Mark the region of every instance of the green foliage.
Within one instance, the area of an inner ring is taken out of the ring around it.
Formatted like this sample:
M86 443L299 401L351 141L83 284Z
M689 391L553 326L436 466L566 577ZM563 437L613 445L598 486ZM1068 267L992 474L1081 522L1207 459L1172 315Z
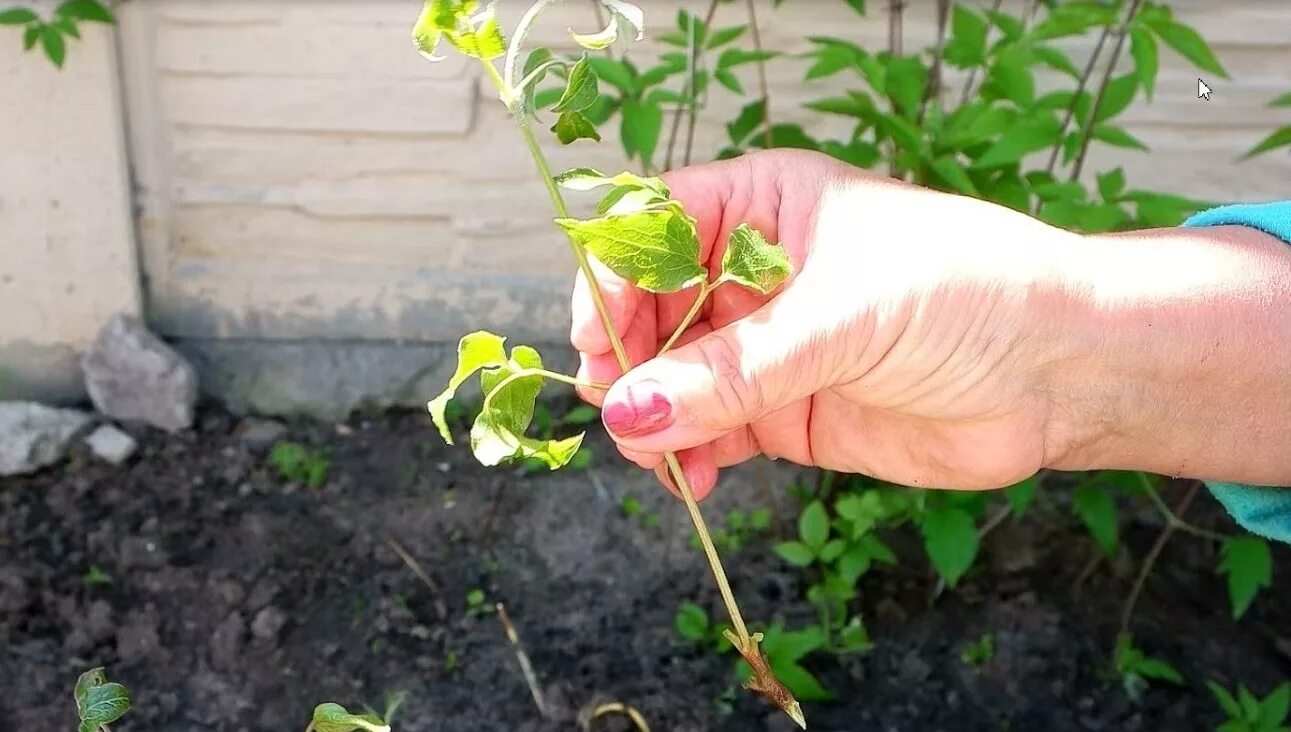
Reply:
M692 603L683 603L678 609L674 619L674 626L679 635L692 644L720 652L732 651L732 647L724 635L727 630L726 626L713 623L704 609Z
M330 457L325 449L312 449L300 443L286 441L275 444L268 458L269 462L278 472L281 478L286 482L306 485L312 488L321 488L326 482L327 475L331 462Z
M131 709L131 701L125 686L115 682L108 682L104 668L97 667L84 672L79 676L74 688L74 695L79 721L78 732L106 732L108 725L117 721Z
M86 570L82 578L83 583L88 587L95 587L106 586L112 584L112 578L102 568L95 564L91 564Z
M415 24L412 33L414 44L422 55L431 60L439 60L437 53L440 42L445 39L464 55L488 61L502 56L506 50L506 42L498 26L492 5L477 15L472 16L478 6L477 0L425 0L422 12Z
M792 266L783 248L769 243L761 233L746 224L740 224L730 233L727 247L721 263L721 272L717 283L731 281L762 294L768 294L788 278L792 271Z
M1228 719L1217 728L1217 732L1287 732L1291 729L1285 725L1291 705L1291 682L1282 683L1261 701L1244 685L1239 685L1236 695L1213 681L1207 681L1206 685L1218 702Z
M327 702L316 706L306 732L356 732L361 730L365 732L389 732L391 728L387 722L376 715L370 714L357 715L351 713L344 707L337 703Z
M658 527L660 522L660 515L656 512L645 510L639 500L632 496L626 494L621 501L620 508L625 517L639 521L642 527L648 529L654 529Z
M965 510L953 507L946 507L931 512L924 517L920 527L924 538L925 548L934 567L950 587L954 587L972 565L979 547L979 538L973 517Z
M108 7L97 0L65 0L56 6L48 20L31 8L19 5L0 10L0 26L20 26L23 30L23 49L29 51L39 45L49 61L57 67L62 68L66 58L67 39L80 39L79 23L84 22L115 23L115 17Z
M1226 539L1223 544L1220 563L1217 568L1218 573L1227 575L1227 582L1234 620L1238 619L1246 612L1259 590L1272 584L1272 558L1268 542L1256 536L1240 536Z
M994 657L994 636L990 633L985 633L977 640L965 646L960 655L961 661L966 664L973 667L980 667L990 663Z
M1130 699L1137 702L1141 699L1151 681L1162 681L1178 685L1184 684L1183 676L1171 665L1162 660L1148 656L1134 645L1132 636L1126 632L1118 636L1113 659L1115 671L1121 679L1123 688Z
M1076 489L1073 500L1074 508L1103 552L1109 556L1115 555L1118 544L1119 525L1116 506L1111 496L1104 487L1087 480Z
M475 588L468 591L466 599L468 617L474 617L490 613L492 609L489 605L484 590Z

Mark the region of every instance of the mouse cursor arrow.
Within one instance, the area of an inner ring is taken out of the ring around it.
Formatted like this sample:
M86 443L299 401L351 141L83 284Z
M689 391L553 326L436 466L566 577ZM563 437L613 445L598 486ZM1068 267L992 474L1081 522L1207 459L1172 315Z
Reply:
M1212 90L1202 79L1198 78L1197 81L1197 97L1210 101Z

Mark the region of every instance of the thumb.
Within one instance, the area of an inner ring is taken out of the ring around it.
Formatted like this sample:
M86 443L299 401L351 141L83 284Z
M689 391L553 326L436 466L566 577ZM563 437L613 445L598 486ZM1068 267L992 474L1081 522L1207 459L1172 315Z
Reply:
M764 416L829 386L829 344L819 320L829 311L814 306L800 277L775 299L749 315L638 366L616 381L606 394L602 415L607 428L623 448L650 453L676 451L709 443Z

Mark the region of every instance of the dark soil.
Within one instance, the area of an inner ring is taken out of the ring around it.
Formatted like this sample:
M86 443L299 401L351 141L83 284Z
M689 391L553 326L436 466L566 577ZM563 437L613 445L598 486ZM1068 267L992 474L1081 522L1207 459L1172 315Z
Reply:
M77 453L60 469L2 483L0 502L0 717L14 730L74 730L73 682L80 671L100 664L132 690L136 705L119 730L302 730L318 701L378 706L389 691L409 692L394 729L457 732L574 730L588 705L615 699L638 707L656 731L788 730L789 721L746 694L731 694L731 658L688 648L673 631L674 610L687 599L717 610L716 594L700 556L688 546L685 512L645 475L622 464L600 438L592 471L532 476L475 466L467 449L441 446L422 414L402 413L356 418L344 426L297 424L289 438L330 449L333 462L325 487L287 486L237 434L237 419L209 411L197 429L175 436L135 429L143 448L129 466L113 469ZM1007 522L987 537L982 560L959 589L937 596L913 536L891 537L904 562L863 579L863 609L876 646L868 656L840 660L812 656L806 663L840 699L805 708L813 730L1210 730L1221 720L1203 682L1244 683L1263 693L1291 674L1291 583L1281 581L1239 622L1232 621L1211 547L1184 535L1171 540L1139 606L1132 627L1141 648L1178 666L1188 684L1153 686L1141 704L1130 703L1107 663L1135 562L1103 563L1078 581L1094 549L1065 509L1041 507L1020 524ZM766 536L726 559L746 615L755 622L783 618L793 627L813 617L801 597L803 577L775 560ZM730 473L706 510L715 518L732 505L756 505L774 490L783 514L791 514L792 467L765 464ZM468 616L466 595L474 587L507 604L544 686L550 718L540 718L495 615ZM1125 528L1129 556L1143 557L1159 530L1147 513ZM628 492L664 515L657 529L623 517L618 502ZM959 660L963 648L986 633L995 635L996 656L979 670ZM433 593L386 544L393 536L440 586ZM1200 523L1227 526L1208 498L1190 516ZM624 721L600 719L593 730L628 730ZM1291 570L1291 555L1278 552L1278 573ZM89 567L101 568L111 583L94 582Z

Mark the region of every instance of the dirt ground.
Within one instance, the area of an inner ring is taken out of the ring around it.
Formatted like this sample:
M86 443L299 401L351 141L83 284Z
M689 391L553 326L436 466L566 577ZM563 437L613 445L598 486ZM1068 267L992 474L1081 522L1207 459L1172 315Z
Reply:
M116 730L302 730L318 701L379 705L389 691L408 692L394 729L454 732L576 730L581 709L612 699L637 706L656 731L788 731L789 721L749 695L733 694L730 658L692 650L672 630L676 607L687 599L717 611L717 597L700 556L688 546L685 512L644 474L623 464L600 436L591 471L525 476L512 469L483 470L464 449L442 446L421 413L370 414L343 425L295 424L288 438L329 448L334 462L321 489L284 485L260 453L241 442L234 417L207 410L194 430L174 436L136 429L141 451L126 467L111 468L77 452L59 469L0 484L0 717L14 730L67 730L76 727L71 688L79 671L100 664L132 690L136 705ZM805 709L813 731L1211 730L1221 719L1203 681L1244 682L1262 693L1291 675L1290 555L1278 551L1274 590L1264 593L1241 623L1232 621L1211 548L1184 536L1170 542L1132 624L1139 646L1179 667L1188 685L1154 687L1140 705L1129 702L1108 667L1120 610L1133 578L1133 562L1103 563L1080 580L1093 546L1056 500L1019 524L1008 522L986 537L983 559L958 590L933 597L927 566L911 536L890 537L905 561L863 579L863 607L876 648L866 656L841 660L812 656L806 664L840 699ZM799 625L813 616L800 598L802 576L775 559L766 536L726 559L745 614L755 623L780 618ZM793 468L776 464L730 473L705 511L715 518L732 505L758 506L773 483L782 519L791 515ZM467 594L476 587L507 606L526 644L551 709L540 718L495 615L468 615ZM964 646L988 632L995 635L995 659L977 670L959 660ZM1130 556L1142 557L1158 531L1147 514L1125 527ZM628 493L662 514L656 529L623 517L619 501ZM440 588L433 593L390 548L392 537L419 561ZM1207 498L1192 518L1221 527L1225 521ZM601 719L592 730L627 730L625 721Z

